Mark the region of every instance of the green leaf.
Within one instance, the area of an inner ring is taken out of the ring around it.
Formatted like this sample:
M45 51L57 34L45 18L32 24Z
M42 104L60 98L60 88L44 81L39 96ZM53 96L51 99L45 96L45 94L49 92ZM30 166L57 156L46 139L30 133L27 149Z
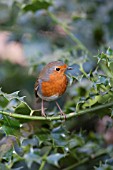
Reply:
M3 110L12 111L10 112L14 111L14 107L16 107L17 106L19 102L23 102L23 100L25 96L21 97L18 96L19 91L13 92L15 93L8 94L1 91L1 87L0 90L0 109Z
M65 154L55 153L57 154L52 154L47 157L47 162L55 166L59 167L58 161L62 158L65 157Z
M39 142L39 146L40 145L45 142L52 140L51 136L50 135L50 131L48 129L42 128L38 131L37 137Z
M17 140L14 144L14 148L16 153L20 156L23 156L24 155L24 151L23 151L22 147L20 147L18 143L17 144Z
M23 100L25 96L21 97L19 97L18 93L19 95L19 91L14 92L10 94L5 93L1 91L1 88L0 90L0 95L4 96L8 101L10 101L14 99L16 99L20 101L24 101Z
M68 141L67 140L67 133L65 129L61 126L58 127L53 129L53 131L51 133L52 138L55 144L59 146L63 146L67 145Z
M69 140L68 143L70 149L74 148L75 147L84 145L84 141L82 137L78 135L74 135L74 137Z
M27 103L23 102L22 102L16 107L15 112L15 113L27 115L30 115L31 111L31 109L28 105Z
M33 162L35 162L39 164L41 163L41 158L38 154L37 152L37 154L32 152L25 154L24 157L27 164L29 168L30 168Z
M31 145L32 146L39 146L39 142L37 137L33 137L32 139L24 139L22 143L23 146Z
M24 11L29 11L36 12L38 10L44 9L48 9L49 6L53 4L52 3L48 1L44 0L37 0L39 1L35 1L32 3L28 4L25 6L23 8Z
M6 98L2 95L0 95L0 107L5 108L9 102L7 99L8 98Z
M92 106L97 103L100 97L101 96L96 96L93 98L88 99L85 103L83 103L82 107L84 108Z
M19 120L12 118L11 118L7 116L3 116L3 118L4 122L3 120L2 130L8 135L13 135L18 136L16 135L20 134L20 130L19 132L20 128L20 124Z
M105 77L106 76L99 76L97 81L96 84L104 84L105 86L109 85L110 79Z
M100 61L106 61L107 55L102 52L103 53L100 53L96 56L98 60L98 64Z
M113 50L109 48L108 48L106 52L107 55L112 56L113 54Z
M20 123L18 119L17 121L17 119L6 116L3 116L4 120L4 125L9 126L16 128L19 128L20 127Z
M89 142L79 148L77 148L78 151L83 154L84 153L89 155L94 153L95 152L99 149L99 146L95 143L91 141L89 141Z

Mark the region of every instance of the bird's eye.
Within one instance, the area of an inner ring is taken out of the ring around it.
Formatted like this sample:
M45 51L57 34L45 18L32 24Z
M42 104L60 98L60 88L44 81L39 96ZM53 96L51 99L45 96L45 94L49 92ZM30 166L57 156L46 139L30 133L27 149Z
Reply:
M61 68L56 68L56 71L59 71L60 69Z

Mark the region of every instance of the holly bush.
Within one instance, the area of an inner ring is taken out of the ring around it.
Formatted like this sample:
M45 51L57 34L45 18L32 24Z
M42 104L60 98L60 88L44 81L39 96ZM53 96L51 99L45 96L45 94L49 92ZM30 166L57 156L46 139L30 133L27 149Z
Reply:
M1 31L9 31L6 47L8 43L20 43L25 53L26 58L18 61L12 58L5 60L1 56L0 69L0 142L0 169L9 170L17 170L21 169L29 170L33 169L44 170L55 170L59 169L66 170L113 170L113 139L112 135L113 129L113 121L112 119L113 113L113 50L107 45L111 43L109 36L112 34L111 28L113 27L110 21L112 13L110 6L113 2L102 1L98 1L87 3L87 1L76 2L72 0L71 2L65 1L43 0L21 1L10 1L9 5L6 1L0 2L2 17L0 18L1 24ZM34 93L34 84L40 71L45 64L54 60L61 60L74 68L68 73L69 85L67 91L58 101L66 115L66 121L60 114L53 102L45 102L45 106L47 117L42 117L40 110L40 99L36 99ZM110 19L106 26L104 18L107 15ZM90 34L92 30L92 35L89 37L86 36ZM103 18L98 18L99 13ZM83 35L83 38L78 37ZM5 14L6 9L8 13Z

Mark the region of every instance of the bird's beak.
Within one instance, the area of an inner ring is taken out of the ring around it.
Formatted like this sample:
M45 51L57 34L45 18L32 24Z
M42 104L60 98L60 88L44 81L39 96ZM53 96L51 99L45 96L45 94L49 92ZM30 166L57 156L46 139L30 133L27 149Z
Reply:
M67 66L67 70L72 70L73 68L69 66L68 68Z

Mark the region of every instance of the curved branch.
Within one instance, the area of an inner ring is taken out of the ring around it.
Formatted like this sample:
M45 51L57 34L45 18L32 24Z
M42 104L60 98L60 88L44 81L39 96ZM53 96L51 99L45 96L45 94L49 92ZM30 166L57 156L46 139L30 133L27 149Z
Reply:
M11 113L3 111L0 111L0 115L1 114L15 118L21 119L36 120L48 121L46 120L51 121L56 120L60 120L64 119L64 116L52 116L54 117L49 116L47 117L37 116L23 115L15 113ZM66 115L66 119L70 119L70 118L79 116L87 113L96 111L102 109L107 108L113 106L113 102L108 103L104 104L97 106L96 106L92 108L87 109L79 111L80 112L73 112Z

